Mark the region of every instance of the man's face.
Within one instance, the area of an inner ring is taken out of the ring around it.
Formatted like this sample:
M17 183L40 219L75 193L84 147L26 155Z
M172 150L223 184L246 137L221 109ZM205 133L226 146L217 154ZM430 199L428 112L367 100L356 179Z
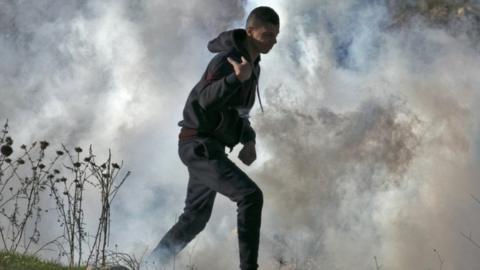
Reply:
M279 26L268 23L255 28L251 27L247 27L247 32L251 39L254 45L259 52L265 54L269 52L277 41L276 39L279 32Z

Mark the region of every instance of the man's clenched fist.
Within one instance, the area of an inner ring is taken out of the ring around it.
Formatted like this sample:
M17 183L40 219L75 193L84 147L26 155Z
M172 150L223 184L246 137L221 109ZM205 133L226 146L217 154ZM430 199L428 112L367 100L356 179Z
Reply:
M238 155L238 157L244 164L248 166L252 164L256 159L256 154L255 143L256 142L252 141L244 144L243 148L241 150Z

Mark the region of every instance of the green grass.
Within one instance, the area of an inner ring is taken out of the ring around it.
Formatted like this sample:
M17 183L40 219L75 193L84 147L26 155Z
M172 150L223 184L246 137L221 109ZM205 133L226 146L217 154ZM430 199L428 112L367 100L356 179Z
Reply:
M66 267L61 265L57 263L52 262L44 261L34 256L25 255L21 255L4 251L0 251L0 270L85 270L87 267Z

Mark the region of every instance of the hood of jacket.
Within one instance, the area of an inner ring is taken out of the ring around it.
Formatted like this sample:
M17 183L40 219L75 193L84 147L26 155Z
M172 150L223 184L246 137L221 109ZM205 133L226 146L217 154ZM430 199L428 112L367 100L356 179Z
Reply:
M207 48L210 52L215 53L223 52L228 51L235 49L243 55L250 61L250 56L244 45L243 45L247 35L245 29L239 28L236 29L228 30L220 33L217 37L209 41ZM260 60L260 54L254 63L257 64Z

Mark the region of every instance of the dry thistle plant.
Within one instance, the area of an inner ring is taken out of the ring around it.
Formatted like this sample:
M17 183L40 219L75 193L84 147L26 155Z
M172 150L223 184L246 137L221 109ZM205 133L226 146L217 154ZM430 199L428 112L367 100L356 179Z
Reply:
M118 249L118 245L115 245L115 251L111 250L107 250L106 253L108 263L114 266L117 265L121 265L126 267L132 270L143 270L145 269L140 269L141 262L147 250L144 251L142 255L138 258L134 255L129 254L127 253L119 252Z
M91 147L90 145L89 154L90 152L89 161L89 169L95 180L91 184L99 190L101 195L101 212L96 234L94 236L94 243L91 249L87 262L91 264L97 265L99 261L101 266L105 266L107 263L107 256L106 252L110 233L110 206L119 189L126 179L130 174L129 170L118 182L117 179L118 175L123 164L112 163L111 158L111 152L109 149L109 154L107 160L100 165L96 164L94 158Z
M43 211L48 212L40 207L41 194L47 189L48 181L51 169L57 160L57 157L46 166L44 161L45 155L45 150L48 146L48 142L42 141L39 145L35 142L28 146L22 144L20 154L14 159L12 158L13 150L13 139L8 135L8 120L4 126L1 132L0 142L1 146L0 165L0 221L0 235L4 249L13 252L20 252L27 253L32 243L37 244L40 238L40 233L38 227ZM38 150L38 157L33 157L33 150ZM29 171L28 176L23 176Z
M28 253L33 244L39 245L41 233L38 228L41 221L42 213L47 213L49 209L41 209L40 202L46 204L53 199L57 216L56 220L63 233L40 246L33 254L46 250L50 246L55 245L60 258L66 256L69 266L80 266L84 261L84 254L88 252L86 263L95 266L105 266L109 264L107 250L110 232L110 207L119 189L129 175L129 170L122 178L118 178L123 165L112 161L110 149L106 161L96 164L91 144L87 156L82 157L83 148L77 147L72 151L62 144L61 150L56 150L54 157L47 162L47 149L50 144L46 141L34 142L29 146L21 145L18 154L13 147L13 139L8 135L8 119L0 136L0 237L3 249L14 252ZM86 231L84 201L84 195L87 187L92 188L100 200L100 215L96 230L93 234ZM87 249L84 245L89 243L88 239L93 239L93 244Z

